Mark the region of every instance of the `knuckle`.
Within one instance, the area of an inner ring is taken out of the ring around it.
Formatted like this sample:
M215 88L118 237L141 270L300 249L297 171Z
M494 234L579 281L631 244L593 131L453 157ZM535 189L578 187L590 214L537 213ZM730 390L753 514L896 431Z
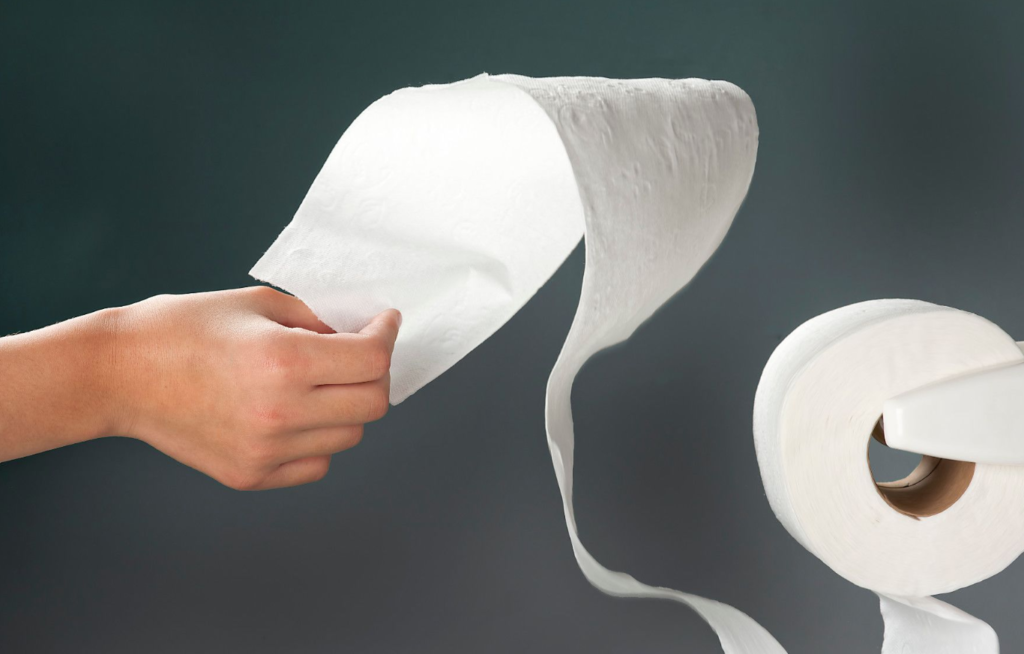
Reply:
M375 338L370 344L368 352L368 367L373 379L378 379L384 376L389 371L391 364L391 354L386 346Z
M311 468L309 479L310 483L322 480L329 472L331 460L330 457L320 457L317 461Z
M366 422L378 420L384 417L389 409L389 400L388 393L382 388L375 388L366 401L366 406L365 406L367 418Z
M290 424L289 413L282 405L276 403L270 403L266 404L257 404L252 407L250 411L250 419L257 432L262 434L271 433L276 433L286 428Z
M333 449L337 452L348 450L358 445L362 440L364 431L364 427L361 425L353 425L342 428L339 432Z
M349 437L349 447L354 447L362 441L364 433L364 429L363 425L356 425L351 427L351 431Z
M263 343L259 346L258 365L262 372L274 378L285 381L290 381L298 375L300 368L297 352L285 339L275 338Z

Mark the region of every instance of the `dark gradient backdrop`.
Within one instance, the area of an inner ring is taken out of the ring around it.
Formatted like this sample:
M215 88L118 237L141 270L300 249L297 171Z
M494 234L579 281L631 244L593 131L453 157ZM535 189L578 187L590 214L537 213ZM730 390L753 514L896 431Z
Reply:
M0 332L26 331L81 313L166 292L181 293L249 285L247 271L289 219L340 134L367 103L400 86L457 80L483 71L546 75L709 77L733 80L753 96L761 128L759 160L748 199L723 247L693 285L646 324L632 341L591 361L576 383L578 517L583 538L600 561L649 580L733 603L760 621L793 653L877 652L882 628L875 596L844 581L792 540L772 515L761 488L750 431L752 400L763 364L779 341L802 321L837 306L882 296L919 298L978 312L1023 339L1024 151L1024 10L967 2L722 3L521 0L513 3L477 2L6 2L0 10ZM584 581L572 557L545 442L542 416L544 384L573 314L582 272L581 249L520 314L461 363L369 429L363 445L337 458L328 479L309 487L257 494L235 493L133 440L107 439L0 465L0 652L297 652L715 652L717 639L694 614L675 604L605 598ZM954 594L950 601L992 623L1008 652L1024 648L1024 567L1019 563L992 580Z

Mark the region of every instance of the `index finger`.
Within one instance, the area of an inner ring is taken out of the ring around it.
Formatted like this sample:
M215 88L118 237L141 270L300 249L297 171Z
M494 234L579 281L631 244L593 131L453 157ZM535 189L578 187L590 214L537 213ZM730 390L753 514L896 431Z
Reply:
M401 315L396 309L389 309L376 316L359 333L318 334L308 331L297 335L302 341L303 353L307 369L307 379L313 386L361 383L382 379L390 369L391 357L401 322Z

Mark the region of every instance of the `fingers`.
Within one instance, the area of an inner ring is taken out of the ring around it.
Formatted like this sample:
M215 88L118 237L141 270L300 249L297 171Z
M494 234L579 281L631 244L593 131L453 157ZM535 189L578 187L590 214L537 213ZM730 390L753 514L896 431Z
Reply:
M281 465L262 480L259 485L255 486L250 490L265 490L288 487L311 483L321 480L330 469L331 456L315 456L291 461Z
M244 491L287 487L317 481L328 473L331 455L350 448L361 442L364 424L383 417L389 406L391 356L401 322L401 314L392 308L376 316L358 333L337 334L318 319L304 303L291 296L263 286L238 291L247 308L288 329L268 325L247 343L259 377L258 391L263 394L254 405L257 416L247 423L255 426L257 438L241 448L239 456L229 456L213 475L227 485Z
M360 424L306 430L277 435L271 439L252 439L246 448L228 456L225 460L212 471L208 472L226 486L239 490L260 490L300 484L318 480L326 474L331 455L350 449L362 441L364 426Z
M307 484L321 480L329 471L331 455L354 447L361 441L363 434L363 425L357 425L313 430L292 435L288 447L298 453L299 458L284 462L268 473L257 483L249 485L245 490L266 490Z
M302 428L309 429L353 425L359 425L381 419L387 412L389 407L390 375L386 374L382 379L357 384L327 385L315 388L305 396L302 411Z
M381 379L390 370L391 358L402 316L396 309L389 309L375 316L360 332L338 334L318 319L306 305L294 297L265 286L257 286L241 290L256 306L258 311L272 321L289 328L298 328L291 332L267 335L271 340L269 346L276 355L276 360L293 373L296 381L303 381L312 386L362 383Z
M401 319L400 312L391 308L374 317L369 324L357 334L328 334L295 333L294 337L299 341L299 348L307 369L307 379L310 384L318 386L324 385L353 384L379 380L388 373Z
M362 425L345 426L315 429L295 434L290 437L290 445L299 453L295 458L304 458L320 456L329 456L352 448L359 444L363 438L364 429Z

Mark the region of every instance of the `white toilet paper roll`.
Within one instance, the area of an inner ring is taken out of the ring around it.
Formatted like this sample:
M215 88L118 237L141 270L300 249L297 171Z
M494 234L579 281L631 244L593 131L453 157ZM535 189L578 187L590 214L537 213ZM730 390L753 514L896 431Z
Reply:
M811 552L849 581L880 593L886 625L884 652L936 653L997 652L998 644L989 626L927 595L947 592L978 582L1006 568L1024 549L1024 468L927 459L906 480L878 486L873 479L867 456L868 441L879 420L885 399L925 384L989 366L1018 361L1024 357L1014 340L993 324L973 314L917 301L883 300L858 304L827 313L802 325L778 347L765 368L755 399L754 437L764 485L773 510L789 532Z
M578 537L572 503L574 437L570 402L571 382L591 354L625 339L696 274L722 241L748 189L756 156L758 127L750 98L731 83L697 80L570 78L537 79L484 75L460 83L401 90L376 102L358 118L340 140L292 221L250 274L297 294L333 329L348 331L360 328L377 312L393 305L405 316L392 360L392 403L400 402L450 367L507 321L555 271L586 231L586 266L578 310L547 387L546 418L549 444L572 546L581 569L592 584L611 595L671 598L691 606L713 626L728 654L776 654L784 651L755 621L730 606L666 588L646 586L628 575L606 569L589 554Z

